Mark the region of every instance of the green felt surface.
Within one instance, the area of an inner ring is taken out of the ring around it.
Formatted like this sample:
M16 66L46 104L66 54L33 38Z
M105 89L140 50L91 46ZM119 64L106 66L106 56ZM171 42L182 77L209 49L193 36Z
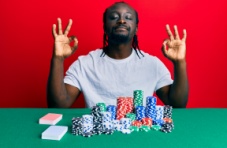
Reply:
M91 110L87 109L25 109L21 108L11 109L2 108L0 111L0 148L72 148L86 148L90 147L95 148L111 148L115 147L122 148L120 147L129 148L148 147L163 148L161 147L176 148L227 148L227 109L173 109L173 119L175 127L172 133L167 134L158 131L142 132L134 132L128 135L123 134L119 132L116 132L112 135L106 135L94 136L90 138L86 138L81 136L75 136L71 134L71 121L72 117L80 117L84 114L89 114ZM69 127L69 130L60 141L48 140L41 140L41 133L50 125L42 125L38 124L39 118L48 113L58 113L63 114L63 119L56 125L64 125Z

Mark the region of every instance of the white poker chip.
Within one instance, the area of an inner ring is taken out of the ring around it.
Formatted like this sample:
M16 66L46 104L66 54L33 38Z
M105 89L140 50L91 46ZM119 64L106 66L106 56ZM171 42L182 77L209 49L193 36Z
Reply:
M120 131L124 134L130 134L131 132L131 130L129 129L123 129Z

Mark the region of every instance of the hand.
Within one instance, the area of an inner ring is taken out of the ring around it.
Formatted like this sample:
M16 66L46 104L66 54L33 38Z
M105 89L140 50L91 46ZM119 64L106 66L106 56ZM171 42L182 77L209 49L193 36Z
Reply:
M73 54L77 48L78 46L78 41L76 37L75 36L67 37L68 34L72 25L72 20L70 19L68 24L63 35L62 28L62 23L60 18L57 19L58 25L58 35L56 31L56 26L54 23L53 28L53 35L55 40L54 47L54 56L59 57L64 59ZM71 48L70 44L73 40L74 42L74 44Z
M186 31L184 28L183 33L183 37L181 40L178 33L177 27L175 24L174 29L174 37L170 29L169 25L166 25L166 30L169 36L169 39L166 39L163 43L162 50L164 55L173 62L175 62L185 60L186 52Z

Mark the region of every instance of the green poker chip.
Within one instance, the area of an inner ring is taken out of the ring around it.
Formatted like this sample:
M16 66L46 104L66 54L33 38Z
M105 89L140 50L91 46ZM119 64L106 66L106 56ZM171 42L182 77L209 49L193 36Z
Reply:
M145 131L146 132L150 131L150 127L145 125L143 125L140 127L140 131Z
M153 125L152 128L153 130L158 131L161 129L161 126L157 125Z
M135 132L133 131L138 132L139 132L139 127L135 126L130 126L130 128L128 128L132 131L130 132Z

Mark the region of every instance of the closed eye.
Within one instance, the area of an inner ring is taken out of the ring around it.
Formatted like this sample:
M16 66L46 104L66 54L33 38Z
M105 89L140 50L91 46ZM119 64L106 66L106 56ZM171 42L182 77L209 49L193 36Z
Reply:
M132 17L128 16L126 16L125 19L132 20Z
M110 20L114 20L119 18L119 16L115 14L116 15L110 15L109 18Z

